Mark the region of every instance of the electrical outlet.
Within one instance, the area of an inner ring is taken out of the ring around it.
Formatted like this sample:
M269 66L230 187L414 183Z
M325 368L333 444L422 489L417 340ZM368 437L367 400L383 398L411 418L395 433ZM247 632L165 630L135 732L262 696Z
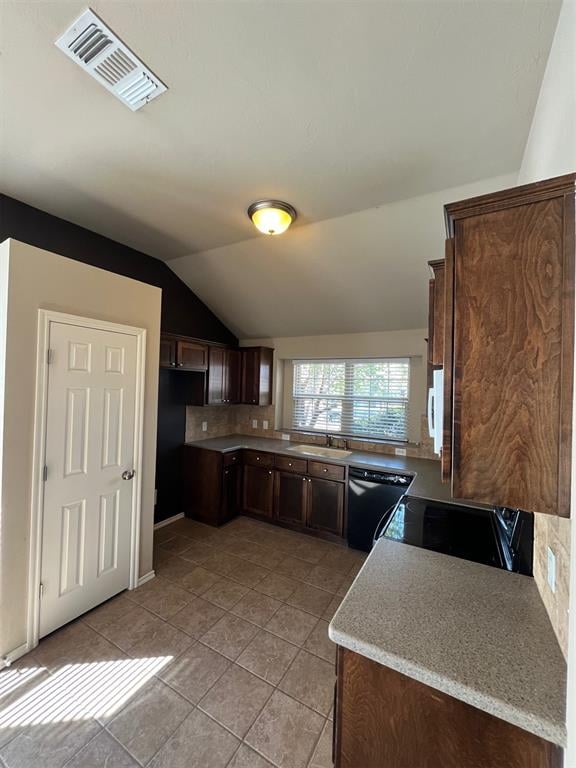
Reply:
M252 427L253 429L257 429L258 427L258 420L254 419L253 421L252 419Z
M269 426L269 422L267 420L263 420L263 430L268 430Z
M404 448L395 448L395 455L400 456L406 456L406 449Z
M208 423L207 421L203 421L201 425L202 430L203 432L207 432L208 428Z
M551 548L547 546L547 579L548 585L550 589L553 593L555 592L556 578L556 558L555 554Z
M282 433L281 438L282 440L289 441L290 439L290 434L288 434Z

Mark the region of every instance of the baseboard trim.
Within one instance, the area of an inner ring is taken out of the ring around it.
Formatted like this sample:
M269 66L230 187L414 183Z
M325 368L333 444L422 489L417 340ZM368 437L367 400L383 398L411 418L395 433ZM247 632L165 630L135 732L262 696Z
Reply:
M0 659L0 667L8 667L14 662L26 654L30 650L28 642L25 642L17 648L6 654Z
M152 570L147 573L140 577L139 576L138 583L138 587L141 586L151 580L155 578L155 572L156 571Z
M180 513L169 518L158 523L154 524L154 530L161 528L170 524L174 522L179 519L184 518L184 513Z

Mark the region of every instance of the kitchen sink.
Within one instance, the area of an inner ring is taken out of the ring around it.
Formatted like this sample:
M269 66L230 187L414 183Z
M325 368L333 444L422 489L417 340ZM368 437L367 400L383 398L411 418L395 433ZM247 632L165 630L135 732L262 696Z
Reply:
M287 450L293 452L301 454L326 458L342 459L351 455L352 451L311 445L298 445L293 447L287 448Z

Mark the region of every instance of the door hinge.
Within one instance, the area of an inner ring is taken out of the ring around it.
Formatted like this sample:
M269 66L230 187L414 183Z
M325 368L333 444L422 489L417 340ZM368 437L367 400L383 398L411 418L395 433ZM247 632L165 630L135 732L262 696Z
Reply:
M48 478L48 469L47 465L44 465L42 472L42 476L43 482L46 482Z
M54 352L53 349L48 349L47 352L47 364L49 365L53 363L54 356Z
M41 582L39 586L39 595L40 599L42 599L44 595L45 587L43 583Z

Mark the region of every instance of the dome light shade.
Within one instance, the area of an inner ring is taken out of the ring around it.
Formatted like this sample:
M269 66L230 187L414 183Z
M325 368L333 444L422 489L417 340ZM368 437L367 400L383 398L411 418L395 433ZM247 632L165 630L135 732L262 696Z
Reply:
M247 211L248 215L258 230L264 234L271 235L279 235L286 231L297 216L296 210L290 204L276 200L260 200L250 205Z

